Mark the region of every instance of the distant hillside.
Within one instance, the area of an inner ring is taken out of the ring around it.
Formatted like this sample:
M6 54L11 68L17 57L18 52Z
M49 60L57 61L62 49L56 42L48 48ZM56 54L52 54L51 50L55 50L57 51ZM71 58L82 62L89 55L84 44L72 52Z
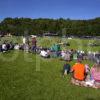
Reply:
M43 18L45 19L41 18L37 19L25 18L5 18L2 22L1 20L0 27L0 32L4 34L9 33L16 35L23 35L27 33L28 34L33 34L42 35L44 33L52 33L57 34L62 36L63 35L67 35L84 36L97 36L99 35L100 37L100 17L98 17L98 18L86 20L72 20L68 18L69 19L58 18L60 19L53 19Z

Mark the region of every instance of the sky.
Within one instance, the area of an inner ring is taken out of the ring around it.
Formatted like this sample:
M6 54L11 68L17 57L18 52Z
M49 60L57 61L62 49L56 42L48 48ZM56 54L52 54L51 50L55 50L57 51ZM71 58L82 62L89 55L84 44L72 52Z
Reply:
M75 19L92 19L98 17L100 17L100 0L0 0L0 20L1 20L7 17L13 17L11 18L17 17L21 17L34 18L32 19L39 18L51 18L56 19L61 18L68 19L66 18Z

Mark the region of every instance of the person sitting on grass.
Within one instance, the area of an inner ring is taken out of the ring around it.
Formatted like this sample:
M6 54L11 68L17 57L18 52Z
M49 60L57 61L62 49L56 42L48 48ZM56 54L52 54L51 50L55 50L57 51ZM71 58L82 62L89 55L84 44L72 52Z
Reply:
M71 71L73 74L73 76L71 80L72 84L79 85L83 86L85 81L84 82L85 78L85 66L86 65L82 64L82 60L80 58L76 61L78 62L72 66Z
M66 60L69 61L70 61L71 54L69 53L71 52L65 51L61 51L61 58L66 61Z
M40 53L40 56L45 58L49 58L50 56L48 52L47 53L47 49L42 49Z
M88 64L85 64L85 69L86 73L85 82L84 86L87 87L93 87L94 83L94 81L91 75L91 73L90 68Z
M7 51L6 43L4 42L2 45L2 51L5 52Z
M90 80L90 68L88 64L85 64L85 71L86 75L85 80L86 81Z
M96 88L100 88L100 62L96 64L91 68L91 74L92 78L94 81L94 86L92 87Z
M17 42L14 47L15 50L19 50L19 44Z
M64 64L63 69L63 76L65 76L70 73L70 67L71 67L69 63L69 61L68 61Z

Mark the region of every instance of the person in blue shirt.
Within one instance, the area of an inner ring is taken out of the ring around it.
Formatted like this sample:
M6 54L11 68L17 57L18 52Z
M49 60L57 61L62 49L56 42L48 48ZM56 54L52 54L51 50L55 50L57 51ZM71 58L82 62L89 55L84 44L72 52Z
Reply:
M68 60L64 65L63 68L63 76L65 76L70 73L71 66L70 65Z

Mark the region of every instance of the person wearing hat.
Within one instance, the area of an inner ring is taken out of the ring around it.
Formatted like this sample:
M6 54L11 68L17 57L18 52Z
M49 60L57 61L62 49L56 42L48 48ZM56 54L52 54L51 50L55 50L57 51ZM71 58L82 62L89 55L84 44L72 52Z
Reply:
M36 52L36 47L37 45L36 44L37 42L35 37L33 37L32 40L32 51L35 52Z

